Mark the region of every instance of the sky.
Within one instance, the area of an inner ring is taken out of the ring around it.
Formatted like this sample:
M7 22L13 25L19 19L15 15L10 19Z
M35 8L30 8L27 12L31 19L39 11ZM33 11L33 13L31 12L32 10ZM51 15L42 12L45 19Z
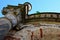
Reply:
M6 7L8 5L15 5L22 4L26 2L30 2L32 5L32 10L28 13L31 14L36 13L36 11L43 12L60 12L60 0L0 0L0 17L3 17L2 12L3 7Z

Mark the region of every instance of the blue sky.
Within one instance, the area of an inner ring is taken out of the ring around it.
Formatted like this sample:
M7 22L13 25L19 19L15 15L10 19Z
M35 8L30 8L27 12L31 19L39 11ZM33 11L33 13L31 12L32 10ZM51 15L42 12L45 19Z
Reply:
M32 10L28 13L31 14L37 12L35 11L46 12L60 12L60 0L0 0L0 17L4 16L2 14L2 8L5 7L10 4L11 5L17 5L21 3L23 4L25 2L30 2L32 5Z

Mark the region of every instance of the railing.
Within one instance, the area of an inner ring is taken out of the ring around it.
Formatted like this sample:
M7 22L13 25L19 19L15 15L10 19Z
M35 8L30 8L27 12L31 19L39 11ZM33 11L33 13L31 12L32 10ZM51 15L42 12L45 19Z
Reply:
M29 15L28 18L59 18L60 20L60 14L56 13L58 14L38 14L34 15L33 13L33 15Z
M28 19L30 20L34 19L33 20L37 19L40 20L51 21L55 21L60 22L60 13L42 13L44 14L41 13L39 14L28 15Z

